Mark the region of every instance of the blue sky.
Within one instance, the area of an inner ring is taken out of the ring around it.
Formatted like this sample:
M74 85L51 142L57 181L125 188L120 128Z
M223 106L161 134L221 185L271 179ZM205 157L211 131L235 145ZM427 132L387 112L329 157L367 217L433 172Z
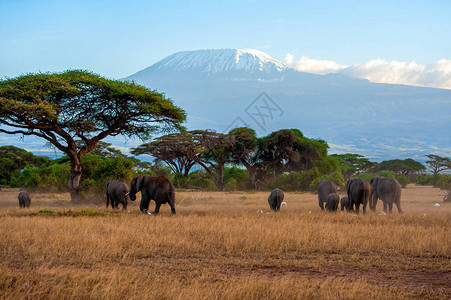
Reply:
M297 56L305 55L312 58L332 60L344 65L352 65L378 58L401 61L414 61L420 64L428 64L444 58L451 59L451 1L217 1L52 1L0 0L0 78L17 76L29 72L61 71L70 68L87 69L108 77L121 78L140 70L177 51L216 48L251 48L261 50L282 61L289 52Z

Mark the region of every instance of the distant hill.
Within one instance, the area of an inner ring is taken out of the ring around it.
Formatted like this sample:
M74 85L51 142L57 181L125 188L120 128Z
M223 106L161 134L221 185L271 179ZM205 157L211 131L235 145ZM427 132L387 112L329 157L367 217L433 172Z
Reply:
M167 57L151 66L126 78L164 93L188 112L188 129L213 129L221 132L239 126L247 125L256 129L260 136L281 128L298 128L308 137L315 137L325 139L331 147L331 151L336 153L351 152L359 153L376 160L409 157L424 160L424 155L432 152L448 156L451 152L451 90L408 86L372 83L366 80L350 78L340 74L318 75L299 72L260 51L247 49L220 49L179 52Z

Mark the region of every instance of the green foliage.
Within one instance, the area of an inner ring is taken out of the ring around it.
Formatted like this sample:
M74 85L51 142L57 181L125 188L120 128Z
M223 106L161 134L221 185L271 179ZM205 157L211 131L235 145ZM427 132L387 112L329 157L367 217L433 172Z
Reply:
M111 180L115 180L129 182L135 174L134 165L131 160L121 156L113 157L104 157L89 153L83 157L82 162L83 169L82 178L82 186L84 194L91 193L103 193L107 182ZM67 156L54 161L51 165L43 167L28 167L23 170L18 177L17 184L39 191L66 191L70 172L70 164L67 160Z
M130 182L132 178L136 175L134 168L134 164L130 159L121 156L111 157L105 157L89 153L83 157L82 162L83 169L82 182L83 189L87 192L104 193L106 183L111 180L114 180L126 182Z
M36 156L29 152L23 149L18 148L13 146L2 146L0 149L0 185L6 185L17 186L18 182L17 178L20 174L21 170L28 166L34 166L39 167L43 166L48 165L50 160L46 157Z
M329 180L333 182L338 186L344 186L345 184L343 176L339 170L328 175L320 175L313 180L312 181L310 185L310 190L316 190L319 181L324 179Z
M397 176L396 177L397 181L399 182L402 188L405 188L407 184L411 183L410 182L410 181L407 177L406 175L402 174Z
M370 181L372 177L376 176L380 176L378 174L366 173L359 173L352 177L353 178L358 178L366 180L368 182Z
M233 167L229 168L226 168L224 172L224 178L225 184L224 189L228 191L245 190L249 188L249 178L248 171L245 169L241 169L237 167Z
M25 168L19 176L18 181L19 185L25 186L30 189L38 190L43 191L65 191L67 183L69 177L70 167L68 164L53 164L46 167L38 168L40 167L31 167Z
M202 173L198 171L197 171L190 173L188 177L184 183L184 187L191 188L198 188L209 191L216 191L218 190L216 185L211 179L207 178L205 178L205 174Z
M309 189L313 176L315 172L309 171L301 171L297 172L285 173L271 180L269 184L270 189L279 188L284 191L304 191Z

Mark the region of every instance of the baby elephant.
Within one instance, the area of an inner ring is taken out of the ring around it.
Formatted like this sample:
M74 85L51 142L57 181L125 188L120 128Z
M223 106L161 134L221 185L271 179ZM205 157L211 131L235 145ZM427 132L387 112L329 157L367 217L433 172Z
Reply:
M332 193L328 195L328 196L325 207L329 212L333 212L337 211L340 199L339 195L335 193Z
M19 202L19 206L22 208L23 207L29 207L31 202L31 200L30 196L28 192L23 191L19 193L18 198Z
M280 207L284 198L284 194L283 191L277 188L270 193L270 194L268 198L268 202L270 206L271 209L276 212L280 210Z
M342 197L340 201L341 205L341 211L343 211L346 207L347 212L348 211L351 209L348 206L348 197L343 197L343 199Z

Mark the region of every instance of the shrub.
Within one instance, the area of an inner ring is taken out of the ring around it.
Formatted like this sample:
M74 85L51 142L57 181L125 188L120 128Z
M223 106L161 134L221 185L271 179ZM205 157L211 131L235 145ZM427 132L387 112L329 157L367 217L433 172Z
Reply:
M324 179L329 180L333 182L339 186L344 186L344 180L341 171L337 171L327 175L321 175L313 180L310 185L310 189L312 190L316 190L318 185L318 183L319 181Z
M312 179L315 172L305 171L301 171L298 172L285 173L270 181L269 186L271 189L278 188L282 189L284 191L302 191L309 190Z

